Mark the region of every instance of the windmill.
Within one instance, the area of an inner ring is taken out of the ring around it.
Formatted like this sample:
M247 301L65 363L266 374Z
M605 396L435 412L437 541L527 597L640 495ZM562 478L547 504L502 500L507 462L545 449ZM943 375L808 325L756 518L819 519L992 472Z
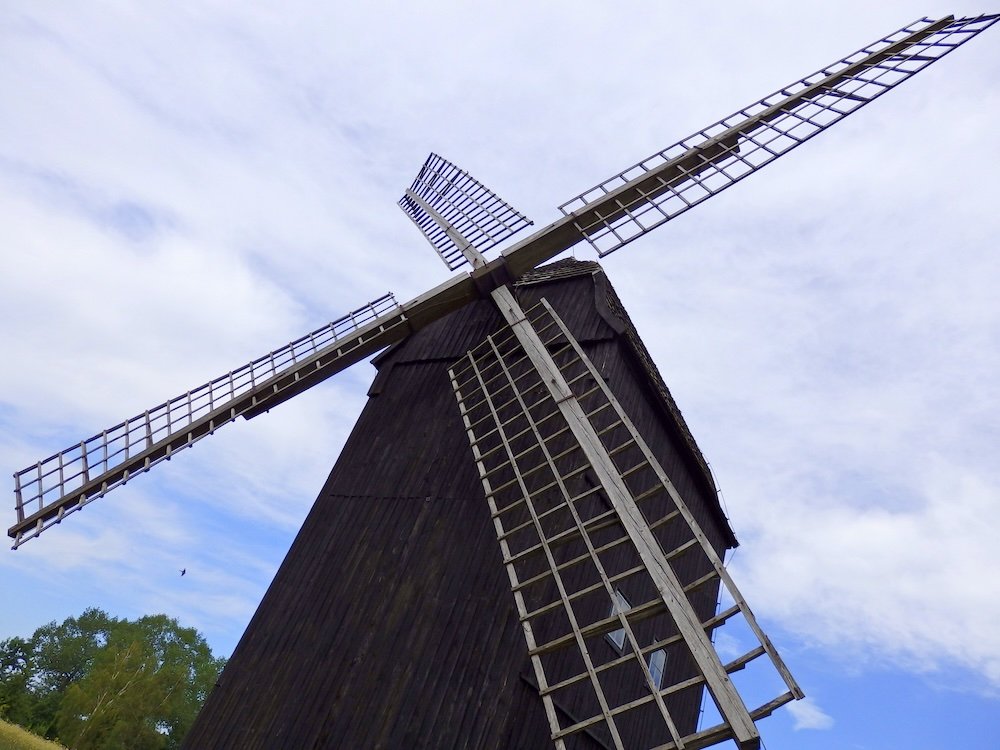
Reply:
M718 552L643 435L562 317L569 317L544 300L528 308L509 286L568 248L586 239L602 257L736 182L887 91L997 21L994 15L971 19L921 20L679 142L563 205L564 217L487 262L483 254L524 227L526 220L471 177L433 155L400 203L453 271L468 263L474 269L403 305L386 296L266 356L15 474L17 522L9 531L17 546L122 483L237 418L256 416L339 371L480 300L492 300L506 324L447 371L485 492L529 653L534 686L557 746L579 741L631 747L631 716L649 709L660 722L666 747L699 747L732 737L741 748L757 746L755 719L801 694L730 580ZM684 689L679 683L657 684L664 667L659 652L676 646L698 668L692 687L707 686L722 717L718 726L697 733L673 719L669 696ZM772 701L747 709L727 675L757 656L768 656L788 688ZM759 641L751 651L724 666L707 635L735 616L744 619ZM606 569L602 550L591 541L613 527L638 560L622 579ZM597 578L563 576L560 559L549 548L571 535ZM706 622L689 592L721 583L735 603ZM605 688L604 674L627 665L647 692L624 702ZM595 664L591 640L621 633L624 643L619 657ZM654 592L649 599L619 598L619 581L634 577ZM649 642L639 626L652 616L670 619L672 632ZM682 579L678 561L692 554L707 571L693 580ZM688 535L667 548L659 530L674 522ZM544 420L532 411L539 404L553 407L553 416ZM636 476L654 477L656 483L642 488L630 483ZM568 487L570 477L594 484L589 489ZM566 619L556 624L543 621L555 611ZM522 420L510 435L506 425ZM569 707L577 718L566 723ZM622 465L627 456L640 463Z

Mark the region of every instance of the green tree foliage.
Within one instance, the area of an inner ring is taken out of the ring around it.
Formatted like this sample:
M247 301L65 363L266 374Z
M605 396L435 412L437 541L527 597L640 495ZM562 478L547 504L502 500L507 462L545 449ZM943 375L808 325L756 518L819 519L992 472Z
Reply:
M60 624L52 622L37 629L30 640L28 685L31 689L30 715L27 722L18 722L14 715L8 718L46 737L54 738L56 729L56 716L62 698L70 684L83 678L90 670L98 653L104 648L113 629L124 623L95 608L90 608L77 618L69 617Z
M178 747L215 681L225 661L214 657L203 637L195 629L181 627L175 620L164 615L145 616L134 621L112 618L99 609L89 609L79 617L40 627L30 640L15 638L0 642L0 716L62 742L74 750L102 750L107 749L158 750Z
M11 717L26 718L30 712L29 682L31 677L30 664L32 651L30 642L18 637L0 641L0 717Z

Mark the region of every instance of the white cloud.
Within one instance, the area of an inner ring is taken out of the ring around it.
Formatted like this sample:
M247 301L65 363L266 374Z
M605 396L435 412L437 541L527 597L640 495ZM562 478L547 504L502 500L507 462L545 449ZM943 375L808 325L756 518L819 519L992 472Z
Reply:
M980 674L995 687L1000 686L1000 641L994 625L1000 615L1000 583L981 573L993 566L997 528L995 491L974 473L962 474L961 467L936 465L916 474L909 489L917 499L911 506L893 510L877 506L864 508L825 496L808 498L786 486L788 494L760 511L753 524L746 552L737 557L737 564L756 601L771 616L780 618L806 641L863 655L867 661L900 663L913 670L929 672L952 663Z
M794 718L794 730L829 730L833 728L835 723L834 719L819 707L811 697L806 698L790 703L787 708Z

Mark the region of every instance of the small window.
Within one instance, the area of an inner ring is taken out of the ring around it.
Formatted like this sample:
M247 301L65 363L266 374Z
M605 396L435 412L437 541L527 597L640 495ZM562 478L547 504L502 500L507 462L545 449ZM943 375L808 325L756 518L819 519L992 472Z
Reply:
M648 664L649 670L654 686L658 690L662 687L662 683L666 657L665 649L657 649L650 654Z
M621 591L616 589L616 597L610 610L609 617L613 617L620 613L628 611L631 606ZM626 637L624 628L620 628L606 635L607 637L621 654L624 650L624 646Z

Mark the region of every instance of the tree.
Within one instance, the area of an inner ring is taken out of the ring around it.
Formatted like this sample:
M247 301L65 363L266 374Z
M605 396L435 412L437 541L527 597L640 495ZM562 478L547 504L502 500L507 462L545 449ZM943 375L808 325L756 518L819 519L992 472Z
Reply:
M34 664L40 681L40 686L45 692L61 693L72 683L82 678L90 669L98 653L107 643L113 631L125 622L110 617L100 609L88 608L77 618L69 617L60 624L52 622L37 629L32 637L35 656Z
M0 717L5 717L17 723L28 724L31 716L32 703L28 687L32 677L31 660L31 646L30 641L17 637L0 641Z
M64 697L58 716L58 734L62 741L75 750L98 750L128 747L137 750L154 750L176 748L191 725L224 663L213 656L205 640L194 629L181 627L175 620L164 615L155 615L120 624L86 676L71 686Z
M159 696L156 661L151 646L135 640L126 643L115 641L103 650L90 673L82 680L69 686L60 706L57 723L60 740L74 750L95 750L99 748L129 748L133 750L159 750L166 747L167 736L158 730L157 707Z
M55 719L62 698L68 686L85 675L90 669L98 652L104 647L111 632L120 623L99 609L90 608L77 618L68 618L61 623L52 622L37 629L30 639L13 638L0 642L0 716L49 737L55 735Z
M77 618L69 617L60 624L52 622L37 629L31 639L31 686L34 699L30 722L26 725L32 730L51 738L55 736L57 714L63 697L69 686L87 675L93 666L98 654L104 649L115 630L127 622L113 618L98 608L88 608Z
M176 620L163 615L146 616L134 621L112 618L99 609L88 609L79 617L39 627L30 640L15 638L0 642L0 715L46 736L59 739L73 750L95 750L127 748L134 750L169 750L179 746L225 662L214 657L205 639L194 629L181 627Z

